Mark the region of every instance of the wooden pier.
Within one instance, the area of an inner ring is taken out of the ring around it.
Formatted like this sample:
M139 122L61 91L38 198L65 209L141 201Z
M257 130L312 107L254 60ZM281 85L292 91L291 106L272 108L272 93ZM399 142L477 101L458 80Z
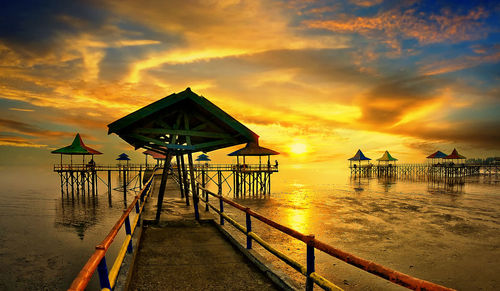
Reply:
M500 165L461 164L454 164L450 163L448 164L399 164L395 165L391 164L387 165L382 165L364 164L359 166L355 164L349 166L350 171L352 176L394 176L398 177L403 176L426 176L450 178L470 176L482 174L492 175L500 173Z
M223 194L223 187L225 183L229 189L226 193L232 192L234 197L258 196L263 195L270 195L271 191L271 174L278 172L278 165L254 164L200 164L194 166L196 177L202 187L206 187L211 181L217 189L217 193ZM232 186L228 181L232 180Z
M57 173L60 177L60 183L62 195L71 193L71 196L88 193L87 194L97 195L98 189L98 181L100 180L107 187L108 193L111 193L112 187L111 176L113 172L118 172L120 177L121 184L115 190L124 190L126 195L126 188L130 188L131 183L135 181L137 185L132 188L142 189L143 176L146 171L151 171L154 167L140 164L122 165L105 165L83 164L57 164L53 166L53 171ZM106 179L101 178L104 175Z

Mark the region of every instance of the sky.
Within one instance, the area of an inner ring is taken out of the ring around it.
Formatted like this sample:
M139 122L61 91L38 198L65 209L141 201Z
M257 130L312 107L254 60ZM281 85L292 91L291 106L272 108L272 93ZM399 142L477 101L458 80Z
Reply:
M388 150L401 162L424 162L426 156L438 150L449 153L455 148L469 159L500 155L500 1L394 1L390 0L300 1L249 0L206 1L56 1L4 1L0 14L0 167L14 163L48 165L58 160L50 151L70 144L78 131L86 144L105 153L99 160L109 164L123 151L139 162L143 161L142 151L136 151L115 135L107 135L107 124L159 99L190 87L196 94L204 96L258 134L262 145L280 152L280 165L287 164L296 167L322 165L347 165L347 160L359 149L374 160ZM216 162L229 161L226 149L212 154Z

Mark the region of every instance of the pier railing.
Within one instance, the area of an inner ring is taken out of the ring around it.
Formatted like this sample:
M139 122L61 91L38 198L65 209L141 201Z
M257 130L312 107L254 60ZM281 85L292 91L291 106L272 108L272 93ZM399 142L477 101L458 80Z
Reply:
M239 204L198 185L199 190L204 194L200 199L206 206L206 212L210 208L219 214L220 224L223 225L227 221L246 236L246 249L252 249L252 240L258 243L265 249L277 257L282 261L306 277L306 290L312 290L314 283L326 290L343 290L319 274L315 271L315 258L314 251L318 250L343 261L360 269L407 288L417 290L454 290L428 281L419 279L356 256L329 245L315 238L315 235L306 235L276 222L257 213L249 208ZM307 247L306 252L306 267L282 252L272 246L252 231L252 217L277 230L305 243ZM246 226L242 225L232 218L227 215L224 211L224 204L227 204L245 213L246 217ZM218 208L210 203L210 196L217 198L219 202Z
M154 175L152 175L139 194L134 199L114 226L106 237L100 244L96 246L95 251L74 280L68 290L85 290L90 280L96 269L98 270L100 285L102 290L112 290L115 284L121 266L126 254L133 252L132 240L136 227L140 222L140 217L147 199L151 191L151 186ZM111 244L124 224L126 235L118 254L109 272L106 262L106 254ZM130 221L130 215L134 208L136 214L135 219L131 225Z
M121 165L117 164L111 165L102 165L98 164L94 165L86 164L54 164L53 169L55 172L60 171L106 171L129 170L127 171L149 170L154 169L155 165L148 165L147 167L143 164L134 164L124 165L126 164Z

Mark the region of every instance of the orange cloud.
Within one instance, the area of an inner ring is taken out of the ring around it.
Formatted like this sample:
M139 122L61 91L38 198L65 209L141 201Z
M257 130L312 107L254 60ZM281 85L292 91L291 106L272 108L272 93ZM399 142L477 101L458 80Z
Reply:
M340 20L310 20L303 22L308 28L324 29L340 33L357 33L371 37L381 38L389 44L389 46L394 46L394 41L398 41L398 38L413 38L418 40L422 44L438 43L446 41L451 42L456 42L479 39L487 36L487 30L483 29L481 19L488 17L488 12L481 8L471 10L467 15L455 15L446 10L440 15L433 14L425 16L413 9L409 9L402 11L398 8L383 12L373 17L354 17L350 16Z
M25 147L31 147L36 148L45 147L48 145L40 144L36 143L26 138L16 136L4 135L0 135L0 146L4 146Z

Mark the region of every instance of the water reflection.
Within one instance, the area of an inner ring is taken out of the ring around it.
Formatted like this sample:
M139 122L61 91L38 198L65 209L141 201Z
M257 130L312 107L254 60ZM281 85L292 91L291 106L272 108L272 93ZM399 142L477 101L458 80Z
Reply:
M56 226L69 228L75 231L80 239L83 240L85 235L85 231L90 227L96 224L99 219L97 210L99 203L97 195L89 197L86 200L84 195L80 198L74 199L70 198L66 199L62 198L59 204L56 205L56 213L55 222Z
M100 178L93 183L80 184L73 188L69 187L68 192L63 192L55 205L55 226L69 229L77 234L80 240L84 240L87 231L102 222L110 218L117 219L120 215L114 214L122 208L126 208L132 199L131 197L137 195L139 188L137 185L137 177L126 177L124 180L123 175L115 175L115 184L120 191L111 190ZM108 203L99 203L101 199L106 199ZM98 190L100 188L107 190L99 193ZM127 186L126 191L124 191L124 181ZM98 187L100 183L105 186ZM91 190L94 188L95 192Z
M361 192L365 190L365 188L369 186L369 182L371 178L367 176L361 177L363 176L358 175L356 176L351 176L350 179L350 184L354 191L357 192Z

